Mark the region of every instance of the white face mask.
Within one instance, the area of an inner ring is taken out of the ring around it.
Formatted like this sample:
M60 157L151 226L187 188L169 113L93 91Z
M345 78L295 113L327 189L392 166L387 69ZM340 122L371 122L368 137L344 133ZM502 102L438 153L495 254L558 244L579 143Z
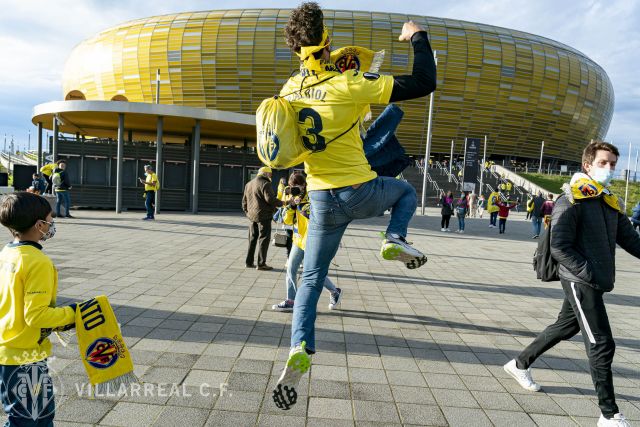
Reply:
M614 170L612 169L598 167L594 167L591 173L592 179L604 186L608 185L612 179L614 174Z
M53 238L56 232L56 229L54 221L50 222L50 223L46 221L43 220L41 221L49 225L49 228L47 232L41 232L42 235L40 239L41 241L45 241L49 239Z

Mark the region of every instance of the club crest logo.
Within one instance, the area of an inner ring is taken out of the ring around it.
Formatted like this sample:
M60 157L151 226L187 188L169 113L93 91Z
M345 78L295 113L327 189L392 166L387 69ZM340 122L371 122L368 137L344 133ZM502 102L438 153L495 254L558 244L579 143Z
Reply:
M349 70L360 70L360 61L358 57L355 53L348 53L348 52L338 58L335 63L336 67L342 72Z
M260 143L258 149L259 149L261 157L265 159L269 159L270 161L274 161L277 156L279 152L279 148L280 142L278 137L276 133L271 130L264 131L264 136L259 137Z
M598 194L598 191L596 186L590 183L584 183L578 187L579 191L585 196L593 196Z
M116 363L121 354L120 345L115 341L106 337L102 337L97 339L91 344L88 347L86 353L86 361L95 368L102 369L108 368Z

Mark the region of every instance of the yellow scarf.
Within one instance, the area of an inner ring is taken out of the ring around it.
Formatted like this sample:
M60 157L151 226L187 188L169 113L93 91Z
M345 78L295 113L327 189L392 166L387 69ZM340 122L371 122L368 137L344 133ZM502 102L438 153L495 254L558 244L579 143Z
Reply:
M359 70L366 72L377 73L381 67L385 54L384 49L378 52L365 48L357 46L348 46L332 51L330 55L330 61L342 72L352 69Z
M79 304L76 309L76 331L80 355L90 382L97 394L117 391L121 385L139 382L133 372L133 363L121 333L116 317L106 296L102 295Z
M322 50L326 48L329 44L329 36L327 27L325 26L323 31L322 40L320 45L314 46L305 46L300 48L300 53L295 53L300 59L303 63L303 66L310 71L317 72L321 72L323 69L320 59L316 59L313 54Z
M579 200L600 197L602 197L606 204L612 208L620 212L623 212L620 200L617 196L610 192L610 190L586 176L575 179L573 179L570 185L571 193L574 200Z

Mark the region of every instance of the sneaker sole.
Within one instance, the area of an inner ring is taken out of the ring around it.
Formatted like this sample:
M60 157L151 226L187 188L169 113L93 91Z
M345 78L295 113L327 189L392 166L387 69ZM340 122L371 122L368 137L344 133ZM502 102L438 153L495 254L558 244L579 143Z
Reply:
M274 402L277 407L283 410L289 410L297 401L297 392L295 387L299 382L301 378L309 369L311 365L311 358L305 353L297 353L289 358L284 371L272 392L272 397Z
M404 263L408 269L416 269L427 263L427 257L423 255L417 256L412 255L405 252L401 246L392 243L384 245L381 251L381 256L386 260L396 260L400 261Z
M537 388L528 388L522 385L519 381L516 375L509 370L506 366L503 366L503 370L511 376L523 389L532 392L537 392L541 390L541 388L538 384Z
M272 310L278 312L292 312L293 310L293 308L273 308L272 306Z

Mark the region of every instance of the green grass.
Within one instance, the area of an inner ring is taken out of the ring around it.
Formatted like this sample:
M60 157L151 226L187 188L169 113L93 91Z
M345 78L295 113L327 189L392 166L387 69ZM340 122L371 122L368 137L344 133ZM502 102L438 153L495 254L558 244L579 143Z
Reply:
M546 190L555 193L560 193L562 184L570 182L570 175L550 175L534 173L519 173L519 175ZM630 182L627 203L627 214L631 216L631 210L640 200L640 182ZM615 194L624 199L626 182L623 180L613 180L610 186L611 191Z

